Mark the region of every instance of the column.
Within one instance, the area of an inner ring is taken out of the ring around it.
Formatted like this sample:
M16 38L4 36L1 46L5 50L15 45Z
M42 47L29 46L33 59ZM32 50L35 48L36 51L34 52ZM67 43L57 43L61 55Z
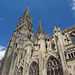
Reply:
M66 67L66 60L64 54L65 49L63 41L63 37L61 32L59 32L57 33L58 37L58 48L60 56L62 66L63 70L63 74L65 75L69 75L69 74Z
M55 73L55 69L53 69L53 75L57 75Z
M46 63L47 59L45 57L44 60L45 58L44 63L44 75L47 75L47 61Z
M24 63L23 70L23 75L26 75L26 59L24 59ZM25 56L24 58L26 58Z
M45 42L44 37L42 38L40 38L39 43L40 47L39 52L39 75L44 75L44 74L43 70L44 72L43 68L44 64L42 60L44 60L41 58L45 58L44 55L46 51L45 44Z

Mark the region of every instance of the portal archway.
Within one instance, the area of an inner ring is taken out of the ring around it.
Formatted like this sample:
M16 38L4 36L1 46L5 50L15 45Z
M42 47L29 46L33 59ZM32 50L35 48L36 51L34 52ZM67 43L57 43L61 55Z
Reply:
M63 75L62 65L61 67L61 65L55 57L51 56L51 58L50 56L47 62L47 75Z
M39 75L39 66L38 65L34 60L30 66L29 71L29 75Z

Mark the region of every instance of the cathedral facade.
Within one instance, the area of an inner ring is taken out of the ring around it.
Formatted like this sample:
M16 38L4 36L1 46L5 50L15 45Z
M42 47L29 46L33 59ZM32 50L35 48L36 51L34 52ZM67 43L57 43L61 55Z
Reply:
M72 26L64 30L61 30L59 26L58 29L55 25L54 29L53 34L54 35L50 36L44 32L43 27L42 29L41 21L39 21L39 25L38 30L36 33L36 36L34 36L32 21L32 19L29 12L29 6L28 6L25 12L21 17L12 36L11 37L10 41L9 41L5 55L1 61L0 62L0 75L75 75L75 25Z

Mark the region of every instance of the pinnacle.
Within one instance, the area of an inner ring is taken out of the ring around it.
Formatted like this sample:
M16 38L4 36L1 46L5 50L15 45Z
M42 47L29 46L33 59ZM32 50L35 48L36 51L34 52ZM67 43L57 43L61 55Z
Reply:
M57 29L55 25L54 28L55 29Z
M29 6L28 6L24 14L26 16L30 16L29 10Z
M39 20L39 22L38 33L44 33L41 22L41 20Z
M54 34L57 30L57 29L55 25L54 28Z
M39 28L42 29L41 19L40 21L39 19Z
M61 31L60 27L58 27L58 31Z

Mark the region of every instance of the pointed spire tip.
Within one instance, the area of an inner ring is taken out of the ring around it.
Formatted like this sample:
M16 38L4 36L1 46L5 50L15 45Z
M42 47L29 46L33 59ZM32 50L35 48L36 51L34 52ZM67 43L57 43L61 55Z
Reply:
M30 16L29 9L29 5L28 5L26 10L24 14L26 15L24 16Z
M41 20L39 20L39 22L38 33L44 33L41 22Z
M39 18L39 25L41 25L41 20Z

